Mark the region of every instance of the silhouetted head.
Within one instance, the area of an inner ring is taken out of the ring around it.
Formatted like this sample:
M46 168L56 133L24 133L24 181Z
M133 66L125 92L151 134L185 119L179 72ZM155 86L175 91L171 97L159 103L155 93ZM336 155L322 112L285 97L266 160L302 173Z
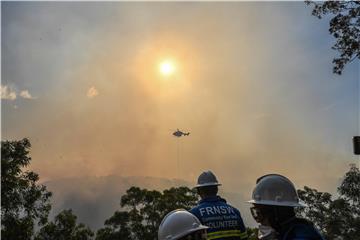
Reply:
M251 212L253 217L256 221L262 225L269 226L270 226L276 230L279 230L283 224L292 219L295 217L295 212L294 207L282 206L265 205L257 204L252 204L255 206L251 207Z
M254 205L251 209L251 212L255 220L261 224L266 226L270 226L275 229L278 230L282 224L291 219L295 217L295 207L301 207L305 206L300 200L297 193L296 189L292 182L287 178L281 175L277 174L269 174L261 177L257 179L255 187L252 194L252 199L248 202Z
M217 196L218 190L218 186L206 186L204 187L198 187L197 190L198 193L202 199L209 197Z
M218 186L221 185L217 180L216 176L210 171L204 171L199 175L196 187L197 189L197 191L201 198L203 199L207 197L212 197L217 195L218 191Z

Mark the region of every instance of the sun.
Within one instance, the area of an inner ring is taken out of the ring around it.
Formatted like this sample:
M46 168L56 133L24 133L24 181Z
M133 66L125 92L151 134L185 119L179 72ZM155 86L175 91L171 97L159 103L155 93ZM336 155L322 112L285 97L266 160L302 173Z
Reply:
M164 60L166 61L161 62L159 66L160 73L164 76L171 76L175 71L176 70L175 65L172 61L168 60Z

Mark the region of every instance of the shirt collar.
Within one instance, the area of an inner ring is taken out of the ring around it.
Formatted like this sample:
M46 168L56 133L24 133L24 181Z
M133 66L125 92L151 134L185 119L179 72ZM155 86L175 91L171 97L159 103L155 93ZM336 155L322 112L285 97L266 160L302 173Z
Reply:
M212 197L207 197L200 200L199 203L200 204L206 202L214 202L221 201L226 203L226 200L222 198L219 196L210 196Z

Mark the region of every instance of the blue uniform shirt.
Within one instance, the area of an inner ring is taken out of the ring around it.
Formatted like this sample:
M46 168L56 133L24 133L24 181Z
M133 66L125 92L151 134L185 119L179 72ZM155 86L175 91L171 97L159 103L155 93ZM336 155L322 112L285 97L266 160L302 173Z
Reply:
M217 239L219 240L224 239L228 240L243 239L247 239L247 235L245 227L239 211L235 208L226 203L226 200L218 196L215 196L202 199L197 206L191 209L190 212L196 216L200 221L203 224L209 227L208 231L208 240Z
M294 219L284 226L280 234L280 239L283 240L325 240L313 225L312 223L304 219L298 218L294 218Z

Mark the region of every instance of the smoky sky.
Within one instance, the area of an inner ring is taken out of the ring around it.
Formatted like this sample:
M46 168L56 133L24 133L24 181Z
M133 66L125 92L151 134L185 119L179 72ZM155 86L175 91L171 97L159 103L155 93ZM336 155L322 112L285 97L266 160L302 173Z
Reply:
M311 9L301 2L233 2L229 3L171 2L148 3L140 2L87 3L83 2L2 2L2 88L6 86L17 95L16 99L2 99L2 139L18 139L29 136L31 143L32 169L39 173L42 181L68 177L119 175L124 176L147 176L167 178L180 178L193 183L202 170L212 169L230 192L240 193L244 196L249 195L257 177L272 172L284 174L294 181L297 186L307 185L321 190L334 192L349 163L358 161L352 154L351 138L358 133L358 97L359 61L349 64L341 76L332 75L332 62L337 53L330 49L335 40L328 33L328 17L321 20L311 16ZM160 60L171 57L177 62L177 71L171 78L165 79L159 73L157 67ZM177 128L191 132L190 136L177 139L171 135ZM19 92L28 90L33 98L27 99L20 97Z

